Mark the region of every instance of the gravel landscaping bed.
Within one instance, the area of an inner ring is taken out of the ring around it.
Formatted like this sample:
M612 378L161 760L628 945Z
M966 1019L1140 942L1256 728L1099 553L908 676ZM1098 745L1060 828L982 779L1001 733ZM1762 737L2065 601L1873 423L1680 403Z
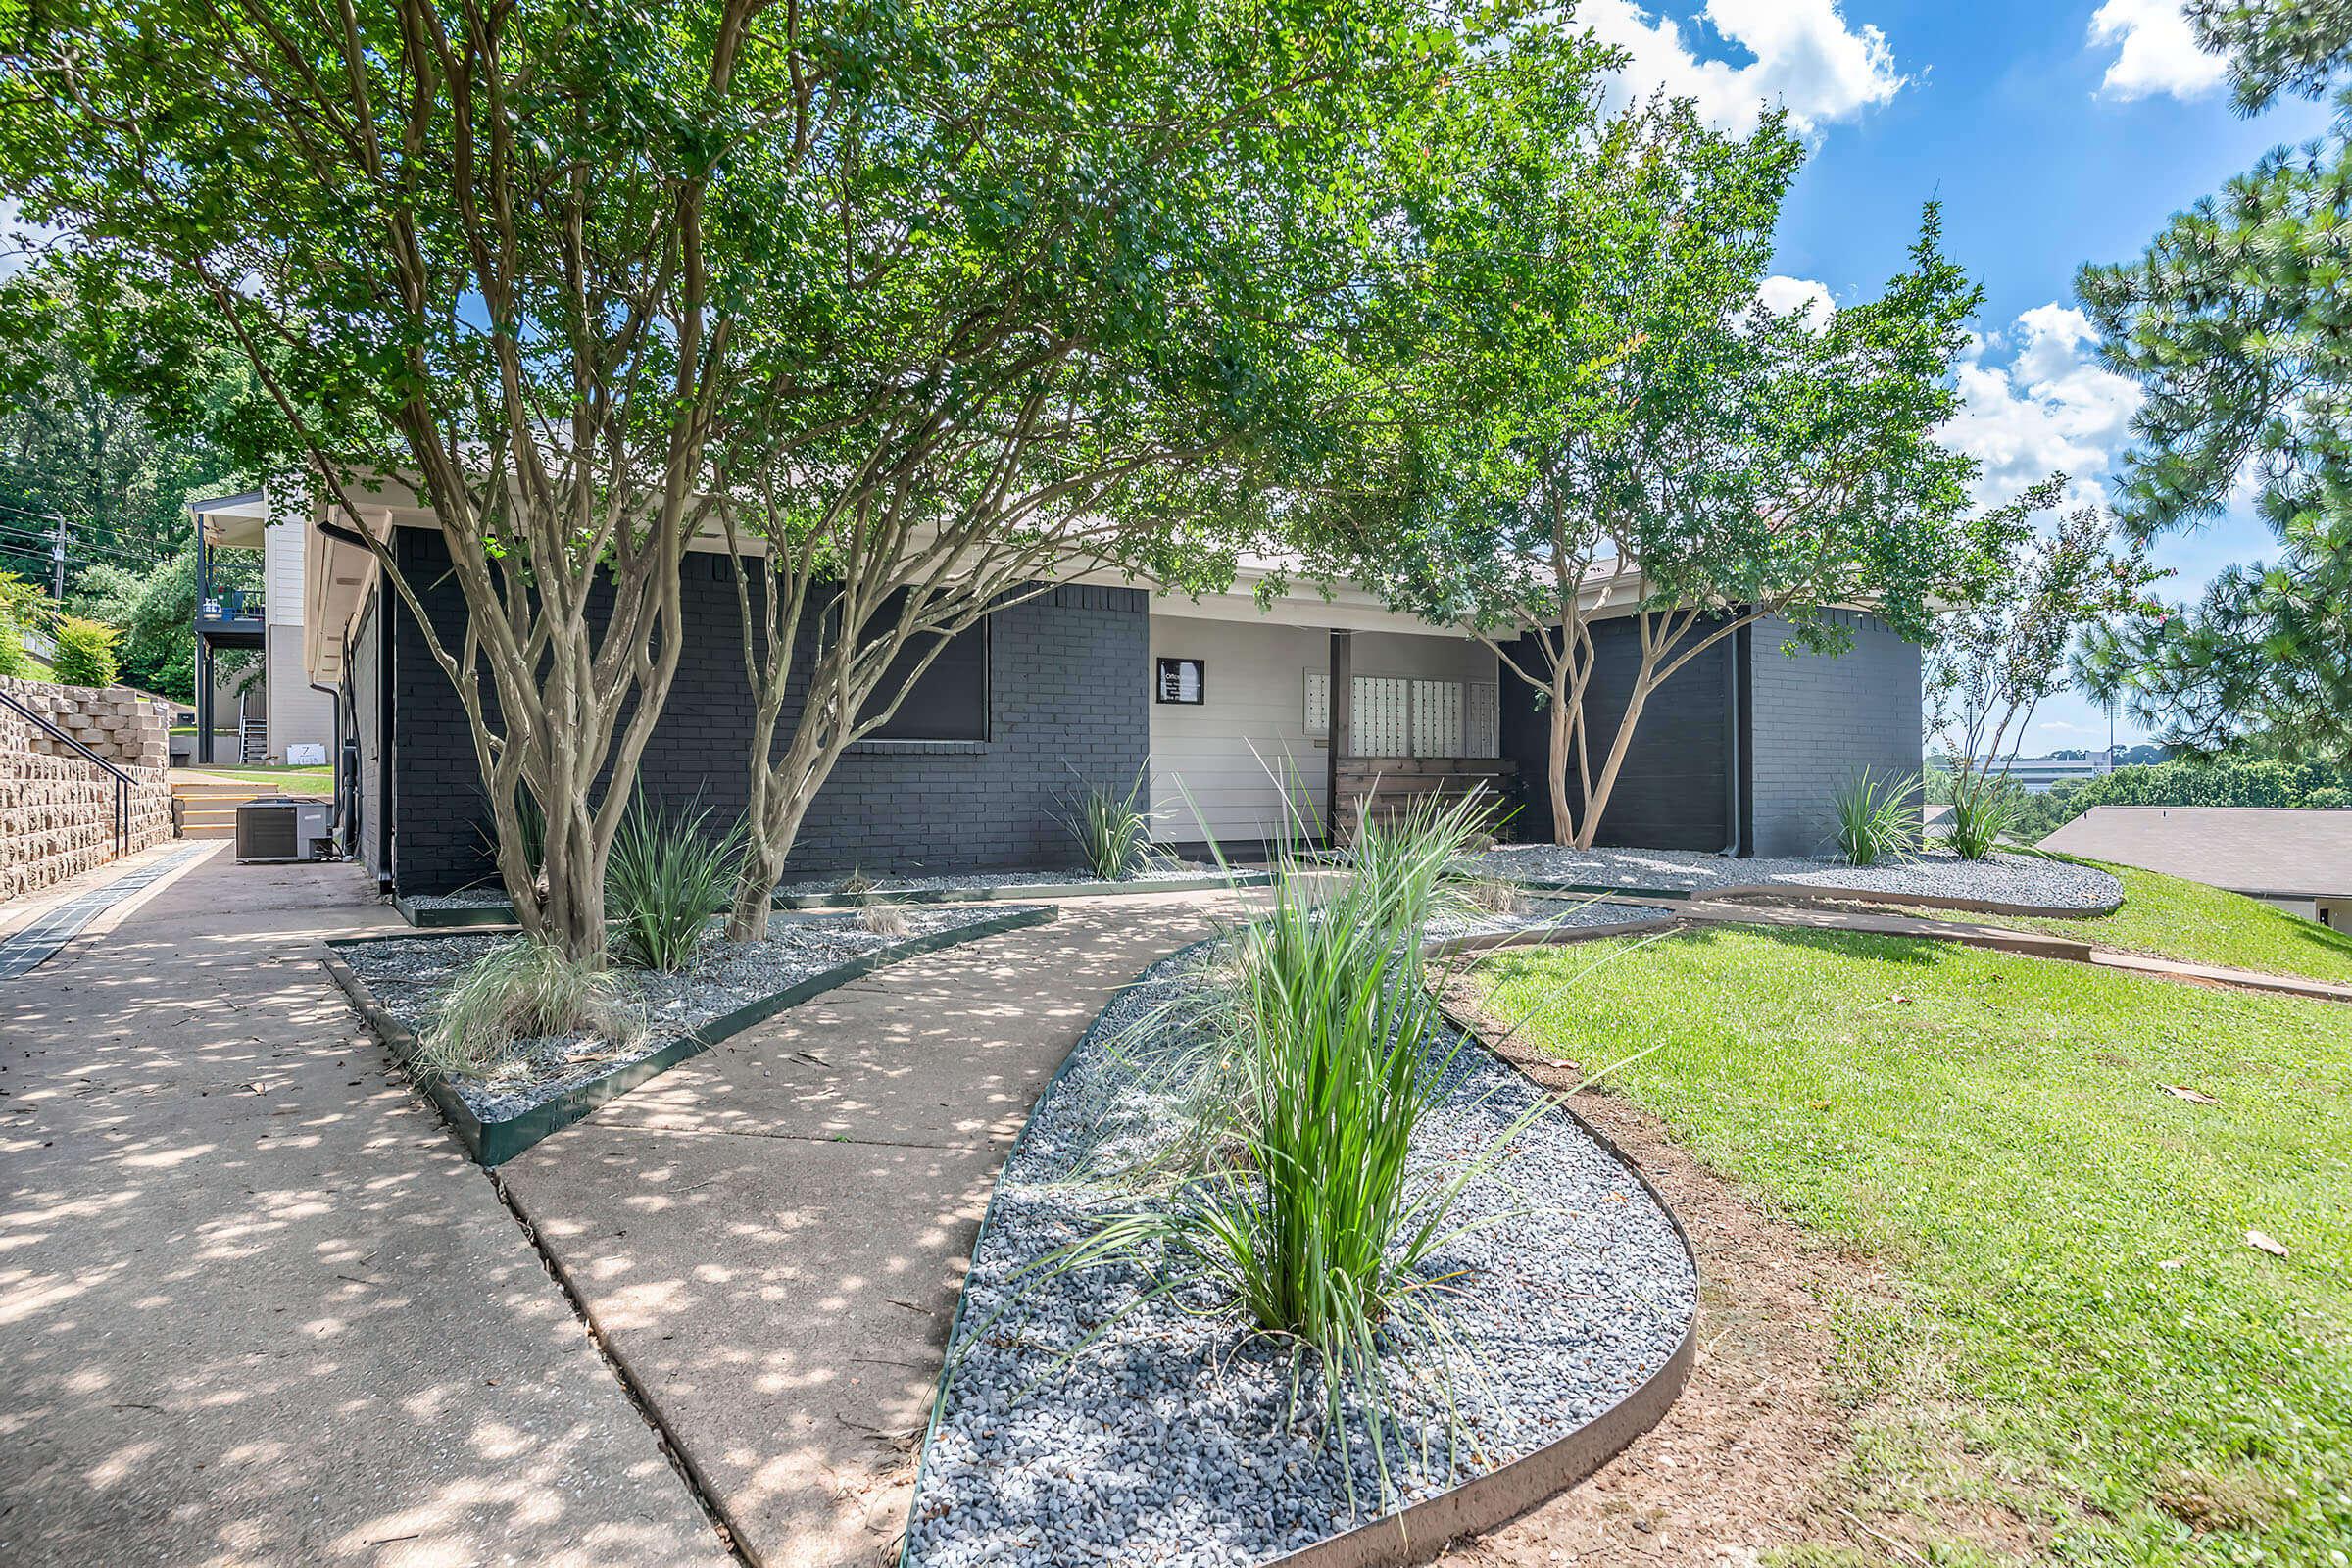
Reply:
M1480 911L1469 915L1448 914L1431 920L1425 930L1431 938L1489 935L1540 929L1585 928L1590 930L1674 917L1674 910L1665 906L1604 903L1572 895L1564 898L1530 895L1524 898L1517 912Z
M1198 953L1167 959L1108 1008L1040 1102L1000 1182L964 1291L958 1334L912 1506L906 1559L911 1568L962 1568L984 1562L1245 1566L1300 1547L1370 1518L1381 1491L1360 1410L1351 1415L1354 1485L1363 1508L1351 1508L1338 1449L1318 1433L1323 1401L1311 1384L1294 1412L1287 1354L1199 1298L1153 1298L1149 1278L1125 1265L1015 1283L1020 1270L1138 1200L1119 1181L1174 1136L1185 1087L1166 1067L1179 1041L1137 1036L1134 1025L1198 978ZM1620 1400L1669 1361L1696 1311L1693 1267L1670 1221L1631 1173L1568 1116L1551 1113L1521 1132L1513 1152L1468 1185L1454 1210L1455 1223L1503 1220L1447 1241L1430 1266L1452 1277L1440 1302L1456 1340L1443 1383L1425 1351L1396 1348L1388 1366L1414 1452L1389 1456L1403 1501L1415 1501L1563 1437ZM1467 1043L1447 1069L1445 1098L1413 1150L1420 1172L1446 1172L1507 1131L1538 1091L1481 1047ZM1446 1464L1447 1392L1479 1450Z
M1479 873L1518 879L1698 894L1729 886L1774 883L1798 888L1935 898L1960 898L2087 912L2113 909L2122 900L2121 882L2106 871L2037 857L2000 853L1984 861L1966 861L1948 853L1932 851L1907 863L1858 867L1826 857L1735 858L1699 852L1616 849L1576 850L1547 845L1497 846L1468 862Z
M1160 881L1191 880L1224 874L1213 862L1181 859L1170 857L1153 857L1141 870L1116 881L1096 878L1081 870L1011 870L931 875L889 875L869 878L871 892L898 894L1046 885L1097 884L1108 890ZM827 895L844 893L847 876L833 876L783 883L775 891L787 896Z
M689 969L673 974L615 968L646 1016L646 1035L623 1051L591 1034L526 1041L518 1060L493 1078L450 1080L450 1086L482 1123L510 1119L659 1051L705 1024L846 962L906 940L1004 917L1015 908L996 906L905 910L907 938L886 938L860 929L853 915L775 916L766 943L738 943L715 939L708 943ZM470 962L519 938L503 932L471 936L394 937L344 946L338 955L389 1012L414 1033L423 1033L443 991Z
M485 887L462 890L443 895L417 895L405 899L411 906L417 909L470 909L491 908L511 910L513 905L502 887Z

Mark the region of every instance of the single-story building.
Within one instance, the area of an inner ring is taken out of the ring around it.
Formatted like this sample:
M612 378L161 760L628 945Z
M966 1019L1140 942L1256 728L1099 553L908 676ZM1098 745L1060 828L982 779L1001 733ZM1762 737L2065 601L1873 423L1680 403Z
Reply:
M193 630L196 641L196 730L189 759L199 764L323 761L332 756L337 736L337 710L332 690L313 686L304 666L304 585L309 520L296 513L273 516L264 491L253 491L190 502L197 545L197 589ZM222 653L254 656L234 676L221 668Z
M2098 805L2041 840L2042 847L2067 854L2145 869L2250 896L2339 930L2352 930L2352 808L2227 808Z
M1395 612L1360 591L1288 597L1260 610L1248 572L1226 593L1196 599L1092 577L1059 584L994 613L944 651L889 723L846 754L808 814L793 858L802 871L942 872L1072 864L1067 803L1081 781L1122 790L1146 777L1158 842L1196 853L1210 839L1244 853L1276 836L1293 808L1322 831L1366 789L1487 779L1518 803L1518 835L1549 836L1544 770L1548 724L1532 692L1476 639ZM1828 844L1830 793L1852 771L1914 772L1921 766L1920 652L1868 614L1851 613L1856 646L1844 657L1785 656L1777 621L1740 631L1680 673L1650 702L1604 823L1604 842L1744 855L1813 853ZM302 582L305 682L337 692L338 778L347 842L388 887L409 895L447 893L490 878L488 816L463 713L409 607L386 586L354 518L314 514ZM741 746L751 711L731 559L715 541L692 550L683 576L691 634L640 777L649 794L731 811L747 798ZM363 519L391 549L452 643L466 612L438 530L424 513L384 506ZM1633 622L1601 623L1603 658L1590 697L1604 724L1621 711L1632 670ZM1591 589L1601 614L1623 616L1631 584L1610 580Z

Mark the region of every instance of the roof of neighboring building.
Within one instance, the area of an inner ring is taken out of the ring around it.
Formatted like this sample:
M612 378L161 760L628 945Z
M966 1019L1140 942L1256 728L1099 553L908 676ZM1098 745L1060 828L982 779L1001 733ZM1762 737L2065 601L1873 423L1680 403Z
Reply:
M2042 848L2131 865L2242 893L2299 898L2352 896L2352 808L2301 808L2098 806L2041 840Z

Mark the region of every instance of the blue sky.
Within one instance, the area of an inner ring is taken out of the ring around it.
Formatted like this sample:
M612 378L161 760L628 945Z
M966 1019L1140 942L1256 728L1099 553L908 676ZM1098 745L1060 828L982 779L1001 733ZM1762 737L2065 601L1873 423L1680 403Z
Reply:
M2099 368L2071 288L2080 264L2135 257L2168 217L2252 164L2269 146L2307 139L2325 127L2327 107L2296 103L2248 122L2231 111L2218 61L2197 51L2173 0L1581 0L1579 21L1634 52L1626 85L1693 94L1716 122L1740 129L1763 100L1785 104L1814 148L1785 212L1776 266L1787 300L1824 287L1835 300L1867 298L1900 264L1928 197L1944 202L1947 248L1986 288L1980 343L1961 368L1969 409L1949 437L1985 461L1984 499L1999 500L2052 469L2064 469L2094 494L2126 445L2135 389ZM2247 515L2161 544L2158 562L2179 571L2162 592L2185 598L2224 564L2262 558L2271 538ZM2106 713L2071 694L2044 705L2023 746L2028 753L2105 743Z
M2270 146L2308 139L2326 125L2327 106L2294 102L2250 122L2230 111L2219 61L2198 51L2174 0L1576 0L1576 19L1632 53L1622 90L1691 95L1716 123L1743 130L1766 101L1786 105L1813 150L1785 210L1774 286L1782 303L1823 292L1841 301L1868 297L1901 263L1927 198L1944 202L1947 248L1986 288L1979 341L1960 368L1968 410L1947 435L1986 464L1983 499L1991 503L2059 468L2095 496L2126 445L2136 389L2097 368L2087 324L2073 305L2073 277L2081 263L2133 258L2169 216L2248 167ZM2221 565L2262 558L2272 541L2251 516L2239 515L2159 545L2159 564L2176 569L2167 597L2191 597ZM2071 694L2046 704L2022 745L2028 753L2105 743L2107 715Z

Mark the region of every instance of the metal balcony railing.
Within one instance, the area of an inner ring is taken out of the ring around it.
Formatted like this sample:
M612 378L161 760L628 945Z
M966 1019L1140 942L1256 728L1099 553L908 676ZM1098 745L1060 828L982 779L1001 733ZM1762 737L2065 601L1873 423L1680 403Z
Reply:
M114 818L115 852L118 858L127 853L130 833L130 792L134 782L126 772L61 729L44 716L27 708L4 692L0 692L0 703L34 724L52 738L110 777L114 786Z

